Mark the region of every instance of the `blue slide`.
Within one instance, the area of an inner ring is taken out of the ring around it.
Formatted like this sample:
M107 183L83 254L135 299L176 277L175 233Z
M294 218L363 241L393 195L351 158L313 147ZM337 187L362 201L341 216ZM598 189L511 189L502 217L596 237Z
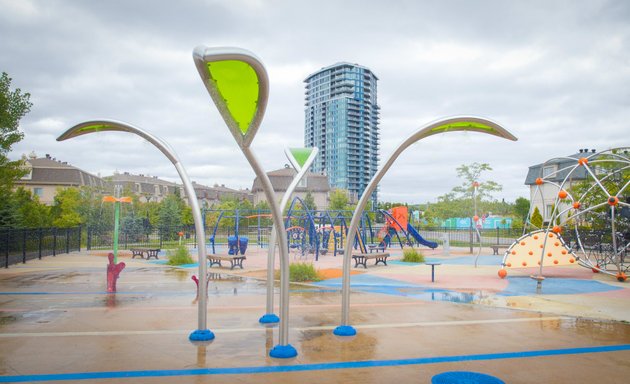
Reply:
M408 223L407 228L408 233L419 243L432 249L438 248L436 247L439 245L435 242L429 241L424 239L411 224Z

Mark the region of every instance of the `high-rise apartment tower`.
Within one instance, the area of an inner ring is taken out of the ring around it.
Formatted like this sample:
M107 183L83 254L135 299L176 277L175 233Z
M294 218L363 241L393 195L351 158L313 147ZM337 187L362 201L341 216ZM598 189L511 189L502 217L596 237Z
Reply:
M371 177L377 172L379 157L379 107L377 103L377 77L367 68L359 65L342 62L322 69L308 76L306 80L305 105L305 147L317 146L320 152L313 165L313 172L327 174L331 188L346 189L360 198ZM377 191L371 199L376 203Z

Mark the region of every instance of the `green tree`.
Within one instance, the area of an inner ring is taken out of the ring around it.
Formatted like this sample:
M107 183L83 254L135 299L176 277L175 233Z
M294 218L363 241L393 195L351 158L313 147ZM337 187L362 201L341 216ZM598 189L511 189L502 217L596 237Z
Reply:
M79 212L82 203L81 194L78 188L71 187L64 189L58 188L54 200L54 204L51 210L53 218L53 226L65 228L66 227L72 227L82 224L82 219Z
M19 227L28 228L39 228L51 226L52 222L50 214L50 207L47 206L39 202L39 198L31 194L31 192L20 187L13 194L13 198L16 204L16 208L20 219Z
M13 145L22 140L24 134L19 131L19 123L22 117L28 113L32 105L29 100L30 98L30 93L23 93L19 88L11 91L11 79L4 71L0 77L0 199L6 199L11 190L13 185L16 180L25 175L27 171L23 167L23 160L10 161L7 156Z
M462 165L456 168L458 178L459 177L465 181L461 185L453 188L451 191L461 198L471 198L473 190L473 184L478 182L477 193L476 197L481 201L484 200L492 200L492 192L497 192L502 190L502 185L490 180L484 181L480 181L482 174L487 171L493 171L489 164L485 163L479 163L475 162L469 165Z
M12 190L15 181L25 175L27 171L23 166L23 160L10 161L8 155L13 145L22 140L24 134L19 131L19 123L22 117L28 113L32 105L29 100L30 98L30 93L23 93L19 88L11 91L11 79L4 71L0 77L0 228L12 228L21 226L21 216L18 210L20 202L15 200Z
M348 192L343 189L335 189L330 192L329 199L329 210L349 210L349 199Z
M529 214L530 206L530 202L527 198L520 197L515 200L515 201L513 209L514 215L517 219L524 223L527 219L527 215Z
M538 208L539 207L535 207L530 219L530 223L535 227L539 229L543 228L543 218Z
M81 222L91 229L94 230L103 230L113 228L114 212L114 203L103 203L103 193L96 188L87 186L79 187L80 197L80 204L77 211L81 217ZM128 209L127 204L123 203L121 208L123 213Z
M317 210L317 208L314 197L313 196L310 192L307 192L303 200L306 207L307 208L312 211L315 210Z
M170 194L160 202L160 206L158 223L160 228L164 230L176 231L178 227L182 225L182 211L180 202L181 198L174 194Z

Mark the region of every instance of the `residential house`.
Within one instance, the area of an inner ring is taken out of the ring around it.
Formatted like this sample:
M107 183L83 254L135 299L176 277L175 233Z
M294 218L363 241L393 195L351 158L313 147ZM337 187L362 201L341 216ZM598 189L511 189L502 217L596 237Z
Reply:
M314 199L317 209L323 210L328 208L329 202L329 197L330 187L327 176L315 173L307 172L294 191L293 197L297 196L304 199L309 191ZM279 202L298 172L288 166L284 168L272 171L267 173L270 179L273 188L275 192L275 199ZM259 179L255 177L252 188L253 200L255 205L262 201L267 201Z
M35 154L32 154L25 159L25 166L28 171L26 175L14 183L16 187L22 187L39 197L40 202L47 205L53 205L57 190L72 187L90 186L103 191L111 190L110 185L103 179L71 165L64 161L60 161L47 154L42 158L37 158Z

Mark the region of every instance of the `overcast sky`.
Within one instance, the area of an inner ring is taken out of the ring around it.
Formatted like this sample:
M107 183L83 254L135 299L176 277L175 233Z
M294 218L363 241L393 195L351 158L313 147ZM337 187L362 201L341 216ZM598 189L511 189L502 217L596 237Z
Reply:
M120 133L100 133L58 143L55 138L76 123L97 118L110 118L130 122L166 140L177 152L192 179L205 185L222 184L234 188L251 188L254 175L215 108L194 67L191 54L194 46L237 46L254 52L264 63L270 76L270 99L266 114L252 147L267 170L281 168L286 162L282 148L304 146L304 78L319 69L343 60L369 67L378 77L378 102L381 108L381 164L398 143L429 121L452 115L474 114L498 121L520 139L516 143L476 133L447 133L422 140L406 151L381 182L381 201L431 202L460 183L454 168L474 162L488 162L494 169L484 177L501 183L504 189L494 197L511 201L520 196L530 197L523 183L529 166L585 148L604 149L630 145L630 1L360 1L325 0L311 1L257 1L249 0L156 2L152 1L109 1L0 0L0 70L8 73L16 87L31 93L32 110L20 123L26 137L11 152L12 159L33 151L39 156L50 155L92 173L107 176L116 171L154 175L170 181L179 181L176 170L160 152L137 136Z

